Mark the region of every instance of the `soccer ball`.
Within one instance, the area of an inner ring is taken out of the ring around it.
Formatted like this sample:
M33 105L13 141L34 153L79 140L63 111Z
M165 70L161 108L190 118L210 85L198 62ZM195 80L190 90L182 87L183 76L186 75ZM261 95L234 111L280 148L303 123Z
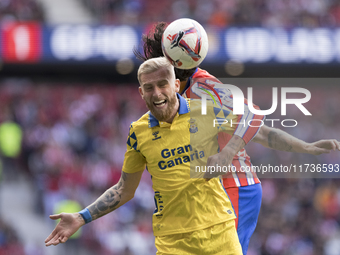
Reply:
M181 69L189 69L193 68L197 66L203 61L207 54L208 48L208 37L206 32L202 26L196 21L191 19L186 18L182 18L174 21L170 24L168 26L165 30L162 37L162 50L164 55L171 63L174 67Z

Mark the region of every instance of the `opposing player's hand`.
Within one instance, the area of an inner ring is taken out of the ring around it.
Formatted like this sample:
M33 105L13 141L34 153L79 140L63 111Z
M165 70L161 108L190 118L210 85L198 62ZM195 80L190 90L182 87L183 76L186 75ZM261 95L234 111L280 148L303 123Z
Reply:
M217 153L217 154L210 156L207 161L207 166L206 171L203 177L208 181L213 178L226 173L226 171L225 170L229 168L227 168L231 163L231 161L221 153ZM225 172L222 171L224 170Z
M209 157L208 156L207 165L207 170L205 174L204 173L204 177L207 181L213 178L226 173L232 171L231 167L233 158L245 145L245 143L243 139L237 135L233 135L226 146L218 153ZM209 165L211 168L210 172L209 170Z
M340 152L340 142L334 139L329 139L331 140L320 140L310 144L309 148L308 149L308 153L315 155L319 155L325 153L329 153L332 151L339 150Z
M52 232L45 240L45 245L47 246L54 245L58 245L59 243L63 243L67 241L69 237L73 235L79 228L85 224L85 222L81 215L78 213L60 213L62 214L50 215L50 218L53 220L61 219L60 221Z

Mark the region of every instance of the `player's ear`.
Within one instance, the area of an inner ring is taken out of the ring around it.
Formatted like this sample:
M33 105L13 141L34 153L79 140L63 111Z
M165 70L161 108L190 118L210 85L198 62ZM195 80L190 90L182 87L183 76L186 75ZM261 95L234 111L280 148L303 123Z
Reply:
M180 81L181 80L177 79L175 81L175 87L177 88L175 90L178 94L180 90Z
M142 98L143 100L144 98L143 91L141 87L139 87L139 92Z

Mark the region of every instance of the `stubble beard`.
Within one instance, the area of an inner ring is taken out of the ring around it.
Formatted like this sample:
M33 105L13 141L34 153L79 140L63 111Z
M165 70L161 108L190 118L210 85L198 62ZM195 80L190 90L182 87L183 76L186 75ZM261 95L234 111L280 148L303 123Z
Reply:
M159 109L151 102L146 101L147 106L150 111L155 118L160 121L166 121L171 118L176 104L176 100L178 100L176 94L174 96L170 98L166 98L167 102L167 106L166 109Z

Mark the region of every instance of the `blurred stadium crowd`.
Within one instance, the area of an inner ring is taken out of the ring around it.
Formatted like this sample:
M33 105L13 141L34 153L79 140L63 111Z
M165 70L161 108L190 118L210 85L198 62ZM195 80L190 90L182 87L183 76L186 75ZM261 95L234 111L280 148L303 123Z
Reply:
M28 79L7 79L0 82L0 153L4 182L15 182L22 173L35 185L35 214L42 216L52 229L54 222L48 219L49 214L83 207L91 203L106 189L118 181L126 147L126 139L130 123L147 111L137 91L137 84L93 84L57 83L53 82L34 84ZM263 202L257 228L251 240L248 255L276 255L280 254L301 255L340 255L340 181L336 179L302 179L262 179L263 191ZM289 28L298 26L311 27L325 26L334 27L340 25L340 0L304 0L292 1L278 0L184 1L128 0L80 0L91 10L99 22L105 24L127 24L138 25L161 21L170 21L182 17L190 17L202 23L223 27L231 25L274 27L278 26ZM125 254L154 254L155 250L151 224L154 202L150 176L145 172L134 199L114 213L97 220L94 224L88 224L69 244L76 250L80 245L94 254L112 255ZM324 138L339 138L337 133L340 128L339 104L335 94L339 92L314 87L310 89L313 97L308 109L316 113L309 121L299 122L299 128L285 131L307 141L313 141ZM339 164L337 153L317 157L272 151L251 143L246 147L255 165L266 162L276 165L301 162ZM32 0L1 0L0 5L0 21L34 21L45 22L44 13L40 5ZM8 223L3 220L0 214L0 255L29 254L22 241L22 236ZM267 102L268 95L264 94L254 102ZM39 254L45 254L42 247ZM12 139L8 143L8 133Z
M182 17L187 17L192 18L203 24L222 27L233 26L251 26L274 27L283 27L287 28L298 27L312 27L329 26L334 27L340 25L340 1L336 0L251 0L216 0L210 1L192 0L164 1L160 2L156 0L130 0L126 1L96 0L81 0L94 14L100 23L109 24L129 24L133 25L144 24L151 22L165 21L169 22Z
M228 1L218 0L209 1L191 0L165 1L161 3L156 0L130 0L126 1L120 0L77 0L82 2L92 13L100 24L114 24L143 25L154 22L163 21L170 22L181 17L189 17L194 19L205 25L210 25L222 27L235 26L286 27L284 28L303 27L318 27L322 26L335 27L340 24L340 0L300 0L296 1L290 0L232 0ZM33 0L2 0L0 3L0 21L44 21L44 13L41 4Z
M44 21L44 13L41 6L34 0L1 0L0 3L0 22L4 22L17 21L21 22L24 21L37 21L41 22Z

